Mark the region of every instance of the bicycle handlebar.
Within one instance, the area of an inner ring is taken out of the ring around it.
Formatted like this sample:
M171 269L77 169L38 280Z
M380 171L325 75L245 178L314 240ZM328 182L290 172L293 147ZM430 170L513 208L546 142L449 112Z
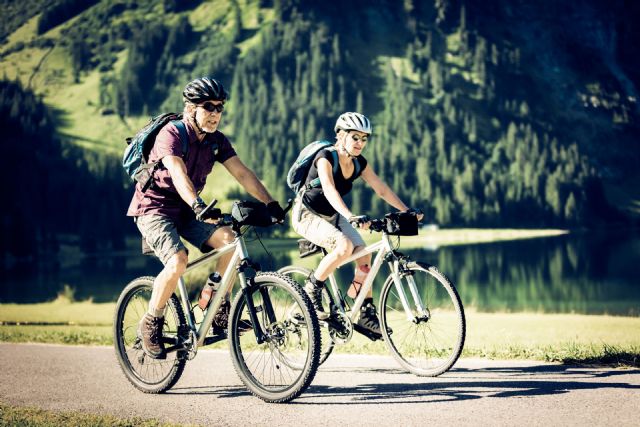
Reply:
M387 230L387 220L383 217L384 218L376 219L378 218L373 218L369 220L369 229L370 231L381 232L386 232ZM422 211L418 211L410 210L410 213L416 216Z
M237 229L245 225L242 221L237 220L229 213L220 213L220 216L210 219L218 219L220 220L216 223L221 226L232 226L232 228ZM207 213L217 204L217 200L215 198L202 212L201 216L203 216ZM293 200L288 198L287 202L287 206L283 210L285 214L291 209L293 205ZM282 222L272 217L272 221L271 225L276 225Z

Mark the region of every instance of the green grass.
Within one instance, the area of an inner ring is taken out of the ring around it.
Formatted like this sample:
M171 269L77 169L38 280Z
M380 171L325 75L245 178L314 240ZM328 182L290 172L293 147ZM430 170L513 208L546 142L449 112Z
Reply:
M80 427L111 426L138 426L145 427L174 426L178 424L165 423L154 420L147 420L140 418L130 418L122 419L107 415L98 415L67 411L63 412L58 412L29 407L16 407L0 402L0 427L9 426L48 426L55 427L63 425L70 425Z
M570 314L510 313L479 313L470 310L467 314L467 337L462 357L482 357L496 359L526 359L570 363L597 364L611 366L640 366L640 318L632 317L598 316ZM89 302L69 302L60 297L56 302L37 304L0 304L0 342L26 342L57 343L79 345L112 345L112 319L115 303L96 304ZM384 342L373 342L357 334L349 343L336 347L336 352L359 354L388 354ZM216 344L215 348L226 348L226 342Z

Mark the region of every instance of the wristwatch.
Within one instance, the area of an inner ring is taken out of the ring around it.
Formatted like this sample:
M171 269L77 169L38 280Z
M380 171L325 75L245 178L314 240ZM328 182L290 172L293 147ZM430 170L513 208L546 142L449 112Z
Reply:
M191 209L194 210L197 205L206 205L202 198L198 196L192 203L191 205Z

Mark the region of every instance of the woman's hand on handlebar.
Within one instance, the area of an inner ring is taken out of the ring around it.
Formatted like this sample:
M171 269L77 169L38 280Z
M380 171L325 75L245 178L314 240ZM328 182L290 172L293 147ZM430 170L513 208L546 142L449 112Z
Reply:
M416 208L411 208L406 211L406 212L413 213L416 215L418 222L421 222L424 217L424 213L423 213L422 209Z
M354 215L348 218L348 220L351 225L355 227L360 228L367 230L370 226L371 220L368 215Z

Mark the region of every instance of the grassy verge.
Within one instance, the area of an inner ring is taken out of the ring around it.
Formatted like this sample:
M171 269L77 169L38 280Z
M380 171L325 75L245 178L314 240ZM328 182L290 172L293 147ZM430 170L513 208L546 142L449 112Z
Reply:
M599 364L611 366L629 366L640 367L640 318L567 314L505 313L479 313L469 310L467 314L467 337L462 357L482 357L498 359L528 359L578 364ZM70 302L60 298L54 302L39 304L0 304L0 342L31 342L82 345L112 345L112 318L115 303ZM362 354L388 354L384 342L373 342L357 334L349 343L336 348L336 352ZM226 348L227 342L217 343L213 348Z
M112 416L87 414L80 412L57 412L28 407L14 407L0 402L0 427L9 426L40 426L44 427L48 426L55 427L63 425L71 425L80 427L111 426L121 426L164 427L175 426L175 424L162 423L158 421L139 418L120 419Z

